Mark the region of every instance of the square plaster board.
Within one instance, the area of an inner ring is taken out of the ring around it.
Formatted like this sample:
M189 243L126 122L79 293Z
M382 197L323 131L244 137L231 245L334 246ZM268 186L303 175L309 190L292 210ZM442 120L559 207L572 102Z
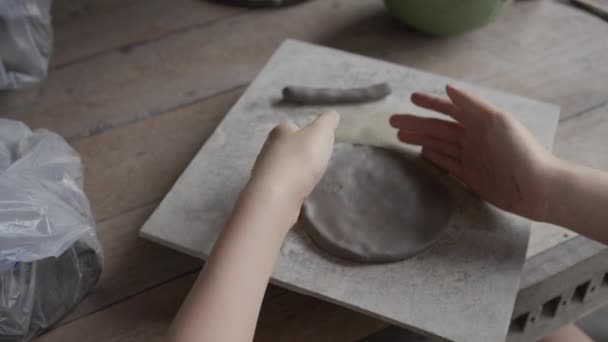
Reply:
M298 226L292 229L287 236L272 274L271 282L289 289L326 300L371 315L397 325L442 339L460 341L502 341L506 335L525 257L529 235L529 221L499 210L474 198L451 182L446 181L457 201L457 209L448 232L435 244L417 256L401 262L381 265L365 265L353 264L334 258L317 249ZM453 81L444 77L340 51L293 40L284 42L216 129L143 227L140 234L144 237L203 259L207 257L242 188L246 184L252 164L272 126L288 119L301 124L309 121L312 113L324 108L316 107L293 107L277 104L282 87L289 84L336 87L361 86L384 81L391 85L394 95L382 101L358 107L341 107L342 121L338 131L338 140L356 140L356 136L376 145L393 145L395 132L388 128L386 119L392 112L411 112L421 115L434 116L438 114L418 109L408 101L409 93L420 90L444 95L444 84ZM491 102L512 112L548 147L552 145L559 113L557 106L470 85L457 83L481 94Z

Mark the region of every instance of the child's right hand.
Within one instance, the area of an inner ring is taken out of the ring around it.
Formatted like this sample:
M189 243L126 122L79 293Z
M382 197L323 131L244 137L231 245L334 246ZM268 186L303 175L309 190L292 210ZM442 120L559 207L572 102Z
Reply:
M408 114L397 114L391 117L391 125L399 129L398 136L401 141L423 147L422 154L424 158L463 182L474 192L483 198L501 208L535 220L544 220L547 214L547 203L545 199L549 185L545 182L549 173L554 172L557 161L533 136L526 128L508 113L492 106L472 94L448 85L446 90L450 100L431 95L418 93L412 94L412 102L418 106L440 112L453 118L456 122L431 118L423 118Z
M332 153L334 141L335 131L340 119L339 114L333 110L320 115L306 127L300 128L289 122L276 126L270 133L256 160L250 181L250 186L263 192L267 202L269 198L276 198L281 207L278 211L294 211L295 219L305 198L309 195L320 180L326 169Z

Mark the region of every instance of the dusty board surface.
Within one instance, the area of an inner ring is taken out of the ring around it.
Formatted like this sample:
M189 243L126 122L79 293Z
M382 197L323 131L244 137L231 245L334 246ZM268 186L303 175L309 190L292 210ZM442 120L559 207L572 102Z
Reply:
M479 202L453 186L454 195L459 197L458 212L448 233L432 248L412 259L388 265L357 266L334 259L317 250L297 227L288 234L271 280L285 287L333 302L427 334L458 341L490 341L503 339L506 333L526 251L529 233L529 222ZM294 110L271 105L279 98L281 87L289 83L341 86L363 85L378 81L388 81L398 94L406 95L416 89L441 93L447 79L391 64L294 41L286 41L219 126L142 229L143 236L199 257L206 257L249 174L249 170L269 130L276 124L288 118L301 121L311 109ZM559 112L557 107L468 85L495 103L520 115L519 119L532 130L546 146L551 146Z

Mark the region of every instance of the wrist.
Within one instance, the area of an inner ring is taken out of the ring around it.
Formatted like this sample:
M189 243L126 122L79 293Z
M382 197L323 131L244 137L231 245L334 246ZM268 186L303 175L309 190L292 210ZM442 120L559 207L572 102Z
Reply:
M542 204L542 211L538 213L538 221L549 223L555 223L559 221L558 217L562 209L563 195L564 195L563 190L564 186L572 177L573 170L570 164L554 156L548 165L545 177L542 178Z
M276 223L279 229L287 232L297 221L303 201L302 199L291 191L289 187L280 182L260 181L252 178L247 184L241 195L242 199L254 206L256 211L269 215Z

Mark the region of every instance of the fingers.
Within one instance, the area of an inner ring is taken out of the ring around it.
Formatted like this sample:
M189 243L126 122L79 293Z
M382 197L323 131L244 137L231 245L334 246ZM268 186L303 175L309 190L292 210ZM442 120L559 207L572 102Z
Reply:
M340 120L340 116L337 112L332 110L321 114L311 123L305 127L301 131L302 135L311 137L314 140L323 140L329 138L331 138L333 144L334 134Z
M456 106L460 108L463 115L468 117L481 114L492 114L500 111L495 107L473 94L469 92L462 89L458 88L453 85L446 85L446 91L449 97Z
M461 156L461 149L459 145L455 144L447 143L441 140L429 136L406 131L399 131L398 136L399 140L406 143L414 145L421 146L435 150L447 155L456 160L460 160Z
M448 100L441 97L429 94L421 93L414 93L411 97L411 101L418 106L451 116L459 122L464 123L472 116L482 114L486 114L490 115L494 113L500 112L500 110L473 94L450 84L446 86L446 92L449 98Z
M457 160L446 155L433 149L424 147L422 151L422 156L427 160L441 169L449 173L454 176L458 179L462 181L463 179L463 172L461 164Z
M291 122L287 121L275 126L270 132L266 141L267 143L278 138L291 135L293 133L298 132L301 137L315 141L324 142L331 142L333 145L334 133L340 120L340 115L335 111L329 111L319 115L315 120L305 127L301 129Z
M412 132L423 135L427 135L450 143L459 143L462 139L464 130L463 126L458 123L432 118L425 118L411 115L395 114L390 119L390 124L394 127L403 130Z
M332 110L322 113L315 118L310 124L301 130L322 131L335 131L340 120L340 116L337 112ZM283 135L293 133L299 130L297 126L290 121L286 121L274 127L269 134L270 138Z
M450 116L457 120L460 120L460 114L459 110L450 100L439 97L434 95L416 92L411 95L411 101L416 105L420 107L428 109Z
M335 131L338 125L340 120L340 116L338 112L332 110L320 114L308 127L324 129L328 130Z

